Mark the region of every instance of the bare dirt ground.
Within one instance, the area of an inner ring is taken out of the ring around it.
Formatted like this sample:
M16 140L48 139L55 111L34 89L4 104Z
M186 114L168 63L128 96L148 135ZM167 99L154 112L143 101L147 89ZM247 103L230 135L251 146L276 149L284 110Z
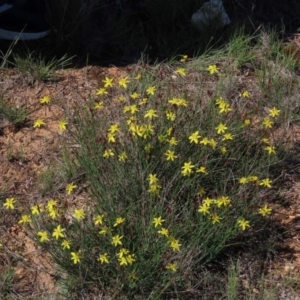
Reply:
M63 134L58 129L57 122L63 115L63 108L59 103L70 106L74 103L88 101L89 96L95 94L105 76L116 77L125 74L127 69L91 67L86 67L81 69L72 69L58 72L58 81L45 83L37 81L33 83L16 69L6 69L0 70L0 96L8 103L15 107L25 106L30 113L25 123L20 128L16 128L0 117L0 188L6 192L1 200L5 201L5 197L14 197L25 206L50 200L47 192L43 197L39 187L40 181L40 175L57 162L57 157L61 145L60 141ZM0 273L6 273L9 266L13 266L15 271L12 290L17 299L44 299L52 294L54 300L58 290L56 283L58 276L56 269L51 264L49 258L30 238L25 230L18 223L19 217L16 212L15 216L6 216L0 222L0 240L3 245L0 251ZM275 216L289 231L282 242L282 250L278 251L275 259L268 267L268 271L274 280L280 282L280 278L300 273L300 183L298 173L287 174L291 188L284 196L287 200L285 205L276 212ZM43 118L47 126L36 129L33 128L33 122L38 118ZM290 138L299 141L300 135L300 128L294 125ZM283 291L281 299L300 299L298 295ZM41 105L39 101L44 96L51 96L51 104L47 106ZM73 197L84 197L84 195L77 194Z

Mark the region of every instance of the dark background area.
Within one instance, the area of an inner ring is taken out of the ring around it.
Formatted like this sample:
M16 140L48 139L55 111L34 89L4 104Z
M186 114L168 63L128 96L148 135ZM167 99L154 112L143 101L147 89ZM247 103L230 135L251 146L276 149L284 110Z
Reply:
M172 59L177 55L187 54L191 57L196 56L211 48L219 47L228 41L237 30L250 34L254 34L261 30L272 30L277 32L280 37L285 38L300 31L300 1L296 0L223 0L224 6L232 23L222 28L218 27L216 23L211 24L201 31L194 28L190 21L193 14L207 1L203 0L86 0L84 6L82 0L53 0L45 2L46 10L45 16L51 27L51 33L47 37L37 41L21 42L20 40L15 50L21 52L26 49L27 53L34 51L49 57L60 57L66 54L70 56L76 55L76 64L81 64L91 63L105 65L111 64L124 65L137 62L142 55L150 62ZM12 42L0 41L0 48L3 54Z

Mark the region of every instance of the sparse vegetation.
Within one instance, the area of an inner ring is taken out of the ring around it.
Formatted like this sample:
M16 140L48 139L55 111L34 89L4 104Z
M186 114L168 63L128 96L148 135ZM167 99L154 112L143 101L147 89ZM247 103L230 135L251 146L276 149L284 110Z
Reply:
M14 107L9 104L1 98L0 99L0 117L4 119L10 123L11 124L17 127L22 125L26 120L29 114L28 109L27 111L26 105L19 107Z
M54 74L57 69L63 69L71 65L72 58L69 58L65 55L59 59L54 58L48 61L40 55L38 56L33 52L28 52L25 56L22 54L12 54L13 60L12 64L25 76L29 78L29 79L32 84L35 80L46 81L53 80L57 79L57 75Z

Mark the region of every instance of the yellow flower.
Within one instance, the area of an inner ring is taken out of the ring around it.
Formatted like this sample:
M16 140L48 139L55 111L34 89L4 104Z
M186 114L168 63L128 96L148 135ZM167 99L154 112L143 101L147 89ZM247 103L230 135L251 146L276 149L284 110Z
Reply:
M115 222L113 226L115 227L125 222L125 218L119 217L118 217Z
M51 199L47 202L46 208L48 212L49 211L53 209L57 206L57 200Z
M62 120L58 122L58 127L60 131L65 131L67 128L66 127L68 123L69 122L67 122L63 120Z
M126 121L127 125L131 125L135 124L136 120L137 122L137 117L136 116L132 116Z
M122 236L116 235L112 237L112 243L114 246L121 245L122 245L122 241L120 240L124 237Z
M265 205L258 210L260 215L265 216L271 214L272 210L271 208L270 208L266 205Z
M146 89L146 94L149 95L154 95L155 91L156 91L156 87L155 86L151 86Z
M250 95L249 91L245 90L239 94L239 96L245 98L249 98L250 96Z
M109 255L106 253L102 254L100 254L98 260L101 264L105 264L104 263L108 264L109 262Z
M197 195L202 196L206 194L204 193L206 193L204 188L202 187L200 187L198 191Z
M149 174L148 179L150 185L156 184L160 181L159 180L156 174Z
M211 140L210 138L208 145L209 143L209 147L210 146L214 149L215 149L218 143L212 138Z
M199 143L204 145L208 145L210 142L210 140L206 137L204 137Z
M108 87L112 87L113 85L113 79L108 77L104 77L106 78L102 81L104 83L104 87L107 88Z
M217 198L217 207L219 207L219 208L223 206L225 207L230 205L231 203L231 201L228 196L221 196Z
M275 107L273 107L273 108L269 110L269 114L271 117L275 117L279 115L280 111L280 110Z
M152 148L152 145L151 144L146 144L148 145L145 145L144 149L148 154Z
M249 126L251 123L250 119L245 119L243 123L245 126Z
M4 204L3 203L3 207L5 207L7 209L13 209L15 208L14 205L16 201L14 198L6 198L6 200Z
M220 106L219 107L224 104L227 103L226 100L221 97L217 98L215 101L216 105Z
M188 58L188 55L182 55L182 59L181 57L180 62L186 62Z
M199 167L196 171L196 173L199 173L208 174L208 173L206 169L206 167L203 166Z
M104 105L102 101L98 101L100 102L96 102L94 105L94 109L103 109L104 107Z
M158 234L163 235L167 237L169 236L169 232L168 229L164 228L161 228L158 232L157 230Z
M270 140L267 138L262 138L262 142L266 144L270 144Z
M227 103L223 103L219 105L219 113L225 113L231 111L232 111L232 110L229 104Z
M40 128L40 127L45 125L46 124L43 119L39 118L37 119L36 120L33 125L33 128Z
M223 137L222 141L229 140L233 140L233 135L231 133L227 133L223 135Z
M128 254L126 257L126 259L129 265L130 265L135 261L134 256L134 254Z
M119 125L117 124L113 124L109 127L108 132L113 133L119 132L120 130Z
M119 257L118 260L121 266L123 265L127 265L128 263L126 259L126 257L122 256L124 257Z
M142 105L146 104L148 101L148 99L146 98L144 98L137 104L141 106Z
M41 98L40 101L41 104L49 104L51 100L49 96L45 96Z
M266 128L272 128L273 124L273 121L269 118L267 117L266 119L265 117L262 123Z
M123 161L127 160L128 156L127 158L127 153L124 151L120 153L118 157L118 160L122 162L125 162Z
M64 235L63 233L65 230L63 227L62 229L60 225L58 225L54 230L52 236L56 238L57 239L59 239L61 236L63 239Z
M134 78L136 80L140 80L142 78L141 74L137 74Z
M141 95L136 92L135 92L131 94L130 97L135 100L136 99L140 97Z
M94 219L94 224L97 225L102 225L103 224L103 220L104 216L103 214L101 215L97 215Z
M57 209L53 208L48 210L48 215L49 213L50 218L55 219L59 216L59 213Z
M269 155L273 153L274 154L276 154L275 147L273 146L268 146L263 149L267 151Z
M171 247L173 251L179 251L181 246L183 245L181 244L180 244L179 240L173 239L175 238L170 238L170 247Z
M96 90L96 95L104 95L108 94L108 93L105 88L98 88L100 89Z
M122 95L118 98L120 102L122 102L126 100L126 97L123 95Z
M214 64L215 65L209 65L207 69L211 75L212 75L219 72L219 68Z
M195 166L196 165L192 165L191 161L184 163L183 168L182 166L182 170L181 172L183 176L190 176L192 174L193 170L193 169Z
M175 74L176 73L182 76L186 76L186 73L184 68L178 68L175 70Z
M178 265L175 263L170 263L166 265L166 269L167 269L173 272L176 272L178 268Z
M21 218L18 223L20 224L24 224L32 222L31 221L31 219L29 215L22 215Z
M73 191L76 187L77 189L77 186L72 183L71 183L67 185L66 188L67 195L70 195Z
M79 263L81 259L80 252L80 251L76 252L71 252L71 259L75 265L76 264Z
M193 143L198 144L199 140L201 137L199 134L199 131L196 131L189 136L190 143Z
M175 137L171 137L168 141L170 145L174 146L178 144L178 142Z
M242 177L239 179L239 183L241 184L245 184L249 182L247 177Z
M109 143L113 143L116 142L115 135L114 133L109 132L107 135L107 139Z
M75 209L74 211L74 215L75 219L80 220L85 218L85 213L83 209Z
M171 150L168 150L165 152L166 160L169 160L173 161L177 158L179 157L176 155L175 156L175 152Z
M264 186L270 188L271 188L271 185L272 181L268 178L264 179L262 179L259 184L260 186Z
M258 176L252 175L253 176L248 176L248 182L257 182L258 180Z
M216 202L216 200L208 197L203 200L203 205L205 205L212 206L210 205Z
M172 98L172 99L168 101L168 103L178 106L183 106L187 107L188 106L188 102L184 99L178 98Z
M161 186L158 184L152 184L154 185L150 185L150 187L148 191L148 192L152 194L159 195L159 190L160 192Z
M144 116L144 118L149 118L150 120L154 118L158 117L157 114L157 110L153 109L148 109L150 110L147 110Z
M203 215L207 214L210 214L209 209L210 209L210 205L203 203L203 204L199 206L198 211L200 213L205 214Z
M223 124L221 123L214 129L216 129L218 134L226 133L224 132L229 128L225 125L227 124Z
M119 86L124 88L125 89L126 89L129 82L129 81L128 77L123 77L125 78L121 78L119 81Z
M114 153L112 149L106 149L104 152L103 157L106 158L111 157L109 156L114 156Z
M124 265L128 265L128 264L130 265L135 261L134 256L133 254L129 254L129 251L126 249L124 248L123 247L117 255L118 256L118 260L121 266Z
M212 224L220 223L221 218L216 214L212 214L211 217Z
M227 152L227 148L223 146L221 146L220 149L223 154Z
M39 215L42 211L41 204L37 204L35 205L34 205L31 207L31 211L32 215Z
M117 254L117 257L120 258L121 258L129 254L129 250L128 250L125 248L121 248Z
M124 113L129 112L132 114L136 114L134 113L139 111L139 110L136 104L132 104L134 105L125 106L123 109L123 111Z
M109 228L106 226L102 228L99 232L100 235L104 235L108 233L109 232Z
M69 250L71 245L70 241L65 239L65 240L62 241L61 245L63 249L68 249Z
M238 220L237 223L238 225L243 231L250 227L250 223L249 221L244 219L245 218L242 218Z
M158 217L154 217L152 222L154 225L154 227L161 226L162 224L165 220L161 218L163 217L160 216Z
M176 118L176 114L175 113L170 111L166 111L165 114L166 114L166 118L171 121L174 121Z
M48 232L46 231L40 231L36 234L40 237L40 242L49 241Z

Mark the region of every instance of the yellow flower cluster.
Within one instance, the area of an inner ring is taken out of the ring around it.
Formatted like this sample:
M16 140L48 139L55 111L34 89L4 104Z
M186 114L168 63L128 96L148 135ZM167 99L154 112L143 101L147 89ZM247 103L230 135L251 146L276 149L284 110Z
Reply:
M159 180L156 174L149 174L148 179L149 183L149 187L148 192L151 194L158 196L160 192L161 188L161 186L159 182Z
M230 111L232 111L232 110L229 103L221 97L219 98L215 101L215 102L219 109L219 113L226 113Z
M212 223L213 224L220 223L221 217L217 214L215 209L213 207L218 208L227 207L231 206L231 201L228 196L219 196L219 197L215 199L211 198L208 197L203 200L201 205L198 208L198 212L209 217Z
M178 239L171 235L170 234L168 229L164 227L162 227L162 223L163 223L166 221L160 216L153 218L152 223L153 224L155 228L159 227L157 231L158 234L167 238L167 244L171 249L173 252L177 252L180 251L180 248L182 245ZM177 264L175 263L170 263L166 265L166 269L168 269L172 271L173 272L177 271Z
M244 177L239 178L239 183L243 185L245 184L252 183L256 184L257 185L269 188L271 188L272 181L268 178L262 179L261 180L257 177L259 176L250 175L252 176Z

